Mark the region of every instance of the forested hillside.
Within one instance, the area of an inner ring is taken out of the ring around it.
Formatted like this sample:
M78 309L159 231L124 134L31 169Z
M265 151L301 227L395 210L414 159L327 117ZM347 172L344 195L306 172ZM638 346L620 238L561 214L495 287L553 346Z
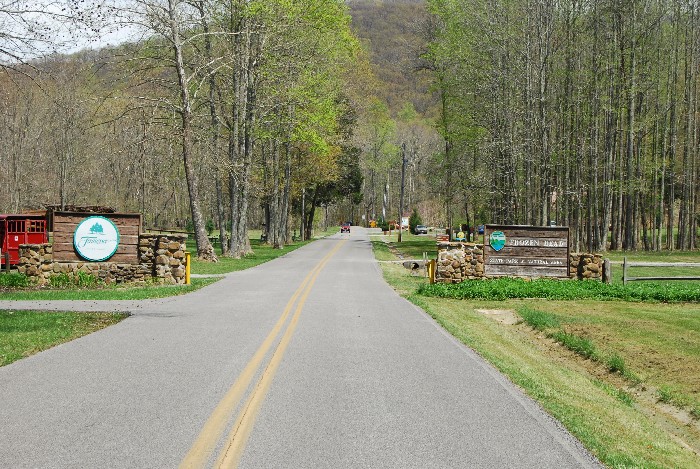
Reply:
M352 22L352 29L369 50L374 72L379 82L376 94L393 110L399 111L406 102L412 102L416 110L423 116L435 116L435 108L437 104L437 95L430 92L432 74L424 68L419 56L427 51L428 37L428 14L425 0L399 0L378 2L370 0L348 0Z

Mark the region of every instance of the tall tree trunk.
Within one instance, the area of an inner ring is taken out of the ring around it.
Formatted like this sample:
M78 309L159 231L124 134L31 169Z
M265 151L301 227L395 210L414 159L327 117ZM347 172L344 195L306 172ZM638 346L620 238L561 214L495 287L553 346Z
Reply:
M212 50L212 43L209 25L206 15L204 3L200 1L194 5L199 12L200 22L204 39L205 60L208 78L208 94L210 118L211 137L211 153L214 160L214 173L216 202L217 222L220 234L219 239L222 250L222 255L226 255L228 251L228 244L226 214L224 206L223 187L223 172L219 168L219 139L221 127L221 121L217 112L216 101L217 91L218 87L216 77L216 73L212 65L213 61Z
M205 221L200 207L198 183L192 160L191 150L192 142L192 133L191 124L192 114L187 75L183 57L182 45L180 33L180 27L176 13L177 0L168 0L168 10L172 45L174 54L182 107L180 111L181 121L181 137L182 155L188 189L191 215L195 232L195 238L197 246L197 254L200 259L217 262L217 258L206 231Z

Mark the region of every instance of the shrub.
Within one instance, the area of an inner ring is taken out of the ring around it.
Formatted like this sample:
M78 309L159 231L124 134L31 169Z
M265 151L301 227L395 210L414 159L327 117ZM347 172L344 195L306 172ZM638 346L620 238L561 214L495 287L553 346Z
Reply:
M624 375L626 372L626 366L623 358L616 353L612 353L606 360L606 364L610 372L618 372Z
M517 310L518 312L525 322L531 327L538 330L544 330L554 328L559 326L560 322L557 317L553 314L531 309L531 308L524 307Z
M78 272L76 275L72 276L66 273L60 273L49 278L49 285L54 288L69 288L73 287L86 288L91 288L96 286L100 281L93 275L83 272Z
M389 225L387 221L382 217L380 217L378 222L377 226L383 230L381 231L389 231Z
M670 387L666 386L663 386L657 390L657 394L659 401L664 403L668 403L670 404L673 400L674 395L673 391Z
M84 272L78 272L74 279L74 284L79 287L84 288L91 288L97 286L98 280L94 275L88 274Z
M700 420L700 404L696 405L695 405L691 408L690 413L691 417L696 420Z
M566 347L573 352L586 358L597 360L597 353L594 344L588 339L562 331L558 331L552 334L552 338Z
M15 272L6 273L0 274L0 287L19 288L25 288L30 285L30 281L28 277L24 274Z
M72 285L72 279L68 274L64 273L61 273L54 275L49 278L49 286L56 288L66 288Z

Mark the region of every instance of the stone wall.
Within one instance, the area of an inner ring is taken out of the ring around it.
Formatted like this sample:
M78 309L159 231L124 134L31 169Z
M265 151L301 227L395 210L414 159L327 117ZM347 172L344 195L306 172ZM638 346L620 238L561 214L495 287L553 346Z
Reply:
M570 253L570 277L573 279L580 279L578 280L591 279L602 280L604 269L604 262L603 258L600 254L582 253Z
M436 265L435 281L439 283L459 283L467 279L473 279L486 278L484 271L484 255L483 245L479 244L450 242L450 243L438 243L438 253ZM600 254L580 253L570 253L570 278L579 280L590 279L600 280L603 278L604 264L603 258Z
M185 281L186 259L185 253L186 249L185 242L188 236L184 235L155 235L148 234L140 236L139 243L139 258L141 265L147 265L152 267L152 275L154 278L161 279L166 283L177 284L183 284Z
M464 280L469 279L484 278L484 268L483 245L467 243L440 243L438 246L438 256L436 264L436 282L441 283L459 283Z
M154 281L169 284L185 284L186 259L185 254L186 249L185 245L186 235L166 235L144 234L139 236L139 264L122 264L110 262L58 262L53 260L53 252L51 244L32 244L20 245L18 271L34 279L41 285L49 282L50 277L57 275L66 275L71 278L77 277L81 273L93 276L108 284L115 283L143 283L147 281Z

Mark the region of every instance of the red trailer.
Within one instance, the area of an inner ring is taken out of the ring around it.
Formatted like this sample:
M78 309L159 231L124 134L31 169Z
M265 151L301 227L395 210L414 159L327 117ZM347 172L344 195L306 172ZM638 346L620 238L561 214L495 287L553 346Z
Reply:
M0 265L4 268L8 253L10 265L16 265L19 260L19 244L39 244L48 242L48 235L45 215L13 214L0 214Z

